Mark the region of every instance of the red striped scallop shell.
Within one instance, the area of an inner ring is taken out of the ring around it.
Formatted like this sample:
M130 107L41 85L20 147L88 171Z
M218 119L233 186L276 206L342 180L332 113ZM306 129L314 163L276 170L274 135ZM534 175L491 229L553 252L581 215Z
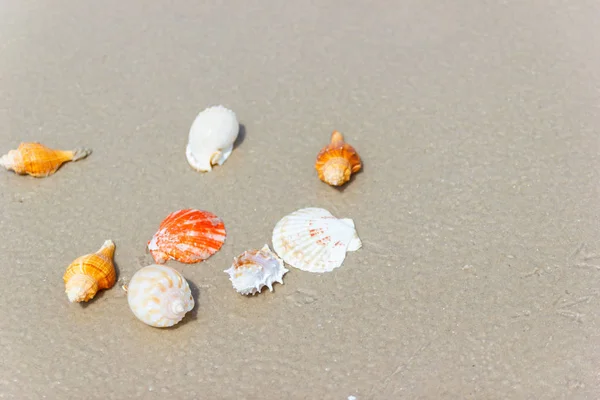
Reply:
M190 209L175 211L165 218L161 224L158 231L148 243L149 250L157 264L162 264L171 258L183 263L196 263L205 260L217 252L222 246L226 237L226 231L223 221L218 216L206 211Z

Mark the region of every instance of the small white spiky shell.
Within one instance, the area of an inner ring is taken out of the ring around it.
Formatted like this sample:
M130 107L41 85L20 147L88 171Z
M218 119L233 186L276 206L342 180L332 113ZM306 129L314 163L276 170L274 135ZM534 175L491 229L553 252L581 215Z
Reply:
M173 268L161 265L149 265L137 271L130 281L127 287L127 295L130 308L137 318L148 325L155 327L167 327L175 325L182 320L186 313L192 310L194 306L194 301L188 283L182 275Z
M272 286L275 281L283 285L283 277L288 271L284 266L282 260L274 253L269 248L265 243L263 248L259 250L249 250L234 258L234 262L230 268L224 271L229 274L234 289L244 295L253 295L261 292L262 288L266 286L273 292Z
M335 217L328 211L321 208L305 208L296 211L282 218L275 226L272 237L273 247L276 253L288 264L301 270L318 273L329 272L341 266L345 258L347 251L357 251L362 245L354 226L354 222L350 219L339 219Z
M220 105L207 108L198 114L193 123L190 129L186 151L186 155L188 162L194 169L204 172L211 171L213 165L222 165L232 152L234 143L239 133L239 124L235 113L224 106Z

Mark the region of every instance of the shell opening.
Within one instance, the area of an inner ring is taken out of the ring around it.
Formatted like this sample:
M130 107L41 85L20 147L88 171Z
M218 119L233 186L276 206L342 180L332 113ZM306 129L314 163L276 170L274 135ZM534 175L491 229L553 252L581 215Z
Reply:
M9 151L9 153L5 155L3 155L0 159L0 165L6 168L7 169L11 169L14 165L15 164L14 157L14 151Z
M75 274L70 278L66 284L66 288L65 292L70 302L78 302L87 301L93 298L97 292L98 288L97 282L91 277L87 275L83 274Z
M210 158L210 164L211 166L218 165L222 165L224 161L224 157L222 157L223 153L221 151L217 151L213 153L212 154Z
M70 302L77 302L81 301L85 297L85 293L83 289L75 287L66 290L66 293Z
M210 162L210 157L207 161L205 156L203 161L198 155L193 153L190 145L188 144L186 151L186 155L189 165L194 169L201 172L207 172L213 170Z
M323 177L326 182L332 185L338 186L342 185L347 182L350 178L351 174L351 167L349 161L341 157L337 157L330 160L324 165L323 170Z

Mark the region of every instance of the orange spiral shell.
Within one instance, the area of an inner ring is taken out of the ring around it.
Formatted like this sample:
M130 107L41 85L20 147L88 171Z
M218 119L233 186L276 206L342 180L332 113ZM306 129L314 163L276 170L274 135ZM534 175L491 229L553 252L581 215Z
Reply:
M0 159L0 165L3 165L6 169L15 171L15 173L22 175L27 174L36 177L46 177L55 173L63 163L70 161L76 161L86 157L91 153L91 149L78 149L71 151L55 150L47 147L39 143L21 143L17 150L12 150Z
M85 255L77 258L68 266L63 277L65 285L65 290L71 302L79 302L83 301L87 302L95 296L98 290L111 288L116 283L116 272L113 261L115 246L112 241L107 240L99 250L95 253Z
M319 152L315 165L319 179L333 186L340 186L348 182L352 174L358 172L362 166L360 157L354 148L350 145L344 142L343 135L335 130L332 135L330 144L326 146Z

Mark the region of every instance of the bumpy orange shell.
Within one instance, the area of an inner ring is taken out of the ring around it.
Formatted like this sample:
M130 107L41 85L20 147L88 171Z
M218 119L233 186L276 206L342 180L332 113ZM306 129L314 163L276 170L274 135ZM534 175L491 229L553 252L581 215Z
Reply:
M63 277L67 294L71 302L77 302L88 301L94 297L98 290L111 288L116 283L116 272L113 261L115 245L111 240L107 240L99 250L95 253L84 255L74 260L67 269Z
M148 247L152 256L157 264L163 264L169 259L174 259L183 263L195 263L205 260L217 252L222 246L226 237L224 222L218 216L206 211L185 209L171 213L161 224L158 231L148 243Z
M35 177L46 177L55 173L63 163L70 161L76 161L85 158L91 153L91 149L77 149L72 151L54 150L47 147L39 143L21 143L18 149L9 151L10 152L0 158L0 165L4 166L7 170L12 170L21 175L28 174Z
M322 181L334 186L340 186L348 182L352 174L357 172L362 168L360 157L354 148L350 145L344 142L342 134L335 130L332 135L330 144L323 148L318 155L315 166L319 177Z

